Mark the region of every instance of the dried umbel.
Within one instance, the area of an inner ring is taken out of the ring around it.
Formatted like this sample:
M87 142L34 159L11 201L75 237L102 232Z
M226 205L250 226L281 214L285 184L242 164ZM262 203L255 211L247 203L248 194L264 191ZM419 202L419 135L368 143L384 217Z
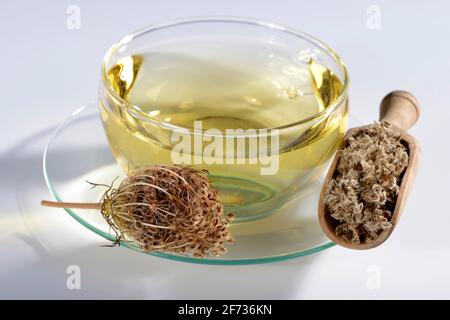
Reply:
M143 168L134 172L122 181L117 188L110 186L103 196L99 207L104 218L116 235L117 243L121 240L136 245L145 252L158 251L201 257L208 255L220 255L226 252L225 244L233 241L229 229L233 215L229 214L223 218L224 210L223 205L219 202L217 190L212 187L208 181L207 172L188 167L159 165ZM49 201L42 204L52 205ZM64 206L59 203L59 207Z
M399 191L402 175L408 164L408 149L400 142L400 137L391 130L388 122L382 122L373 124L355 132L348 140L348 145L341 152L340 158L337 169L337 174L331 182L324 196L324 202L330 214L338 223L335 232L337 236L351 243L370 243L376 239L382 231L392 227L391 218Z

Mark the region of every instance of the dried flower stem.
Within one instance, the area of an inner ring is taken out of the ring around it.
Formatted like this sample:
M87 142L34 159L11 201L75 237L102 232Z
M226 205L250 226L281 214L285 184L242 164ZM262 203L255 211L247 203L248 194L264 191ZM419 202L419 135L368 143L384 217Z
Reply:
M81 203L42 201L42 205L61 208L100 209L102 216L116 235L115 243L119 244L121 240L138 246L143 250L147 252L158 250L174 253L202 257L209 254L220 255L226 252L225 242L233 242L229 228L233 215L229 214L223 217L224 209L218 198L218 192L210 184L207 177L208 172L188 167L157 165L159 166L146 167L134 172L116 187L103 185L108 188L102 197L100 203ZM94 187L100 185L91 183Z
M95 209L99 210L103 207L101 203L85 203L65 202L58 202L54 201L42 200L41 203L42 207L43 206L58 208L62 208L83 209Z

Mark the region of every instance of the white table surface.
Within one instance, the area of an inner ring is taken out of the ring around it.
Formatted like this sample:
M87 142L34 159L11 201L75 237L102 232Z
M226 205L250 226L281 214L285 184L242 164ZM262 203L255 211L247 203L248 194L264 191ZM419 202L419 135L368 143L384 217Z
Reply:
M12 1L0 0L0 90L1 94L0 157L0 298L214 298L272 298L276 299L331 298L450 298L450 247L449 176L450 84L449 5L444 1L264 1L195 1L168 0L160 1ZM121 36L142 26L181 17L199 15L238 15L274 21L312 33L332 46L346 61L351 78L350 93L352 113L368 124L377 117L379 100L391 89L405 89L414 92L422 104L421 120L411 131L423 143L423 158L419 175L400 225L389 241L378 249L364 252L351 251L337 247L306 257L273 264L241 266L209 266L167 261L124 249L110 250L98 247L105 241L79 225L64 212L39 208L39 199L51 197L45 186L41 168L43 149L51 131L76 108L96 99L100 62L107 48ZM81 290L68 290L66 286L67 268L71 265L79 265L81 270ZM80 30L67 29L68 5L77 5L81 11ZM380 29L367 28L367 20L373 18L373 4L380 13Z

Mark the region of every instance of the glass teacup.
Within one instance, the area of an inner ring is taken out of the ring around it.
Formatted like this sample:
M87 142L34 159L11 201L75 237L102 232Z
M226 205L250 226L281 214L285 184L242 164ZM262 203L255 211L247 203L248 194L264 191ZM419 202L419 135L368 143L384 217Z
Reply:
M326 45L309 35L273 23L234 18L193 18L152 26L128 35L112 46L105 57L102 67L99 101L102 120L113 154L125 171L129 172L144 165L163 164L188 165L208 170L213 185L219 189L220 197L227 210L233 212L239 221L246 221L262 217L275 211L288 201L299 196L306 187L320 178L341 141L346 128L348 108L347 96L348 76L342 60Z

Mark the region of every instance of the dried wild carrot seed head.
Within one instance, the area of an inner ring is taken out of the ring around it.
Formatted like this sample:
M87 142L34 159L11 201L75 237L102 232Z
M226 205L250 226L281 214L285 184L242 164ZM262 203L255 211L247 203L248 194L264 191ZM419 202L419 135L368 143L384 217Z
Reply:
M219 202L217 190L210 185L207 176L208 172L188 167L159 165L139 169L123 180L117 188L112 188L105 193L101 212L103 216L117 236L117 240L122 240L136 245L145 252L160 251L202 257L208 255L220 255L226 252L225 244L233 241L229 229L230 222L233 218L232 213L223 218L224 206Z

